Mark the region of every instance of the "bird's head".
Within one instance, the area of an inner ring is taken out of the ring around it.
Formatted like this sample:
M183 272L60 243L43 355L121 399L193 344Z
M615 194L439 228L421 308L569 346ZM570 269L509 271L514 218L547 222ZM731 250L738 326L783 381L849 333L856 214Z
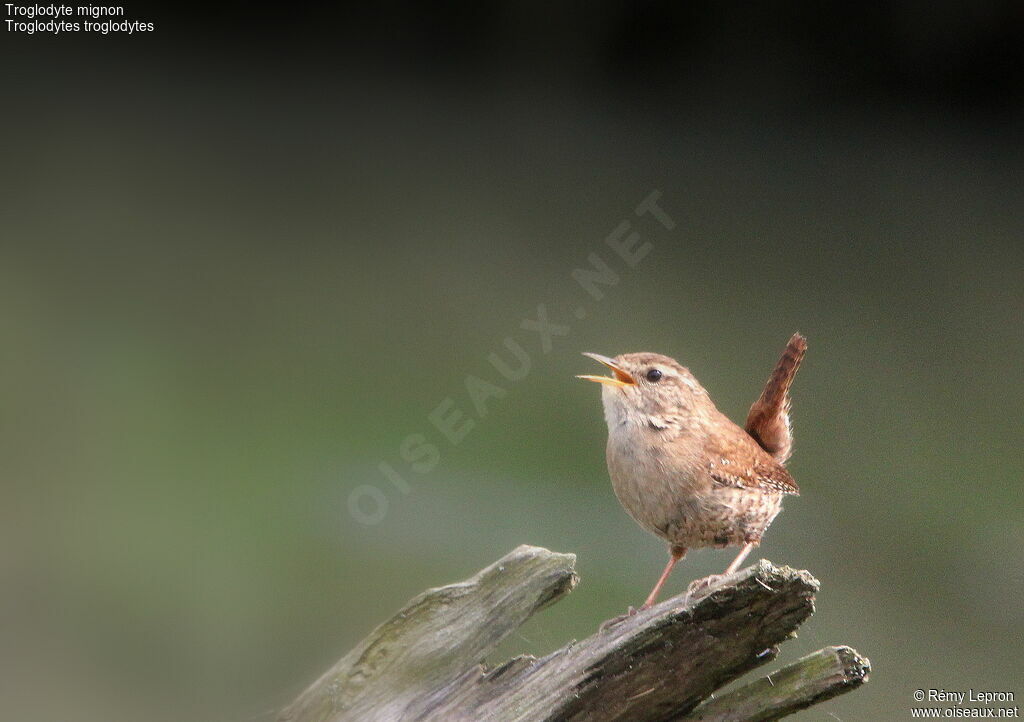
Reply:
M594 353L583 353L610 369L611 376L581 375L577 378L601 383L605 415L610 429L629 423L641 424L656 429L666 429L679 426L698 414L710 403L707 393L690 372L672 358L659 354L647 352L624 354L611 358Z

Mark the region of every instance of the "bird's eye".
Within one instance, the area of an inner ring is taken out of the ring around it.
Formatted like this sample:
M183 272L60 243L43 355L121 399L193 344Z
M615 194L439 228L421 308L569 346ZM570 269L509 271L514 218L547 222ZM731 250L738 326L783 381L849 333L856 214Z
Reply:
M652 368L646 373L646 377L648 381L653 382L657 382L661 379L663 374L660 370L656 368Z

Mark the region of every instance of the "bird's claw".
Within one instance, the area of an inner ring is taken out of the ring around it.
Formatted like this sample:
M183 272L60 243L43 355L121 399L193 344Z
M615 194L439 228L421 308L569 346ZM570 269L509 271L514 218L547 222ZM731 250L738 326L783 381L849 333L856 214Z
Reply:
M602 623L599 628L599 632L603 632L610 628L635 615L636 615L638 610L631 606L627 610L626 614L617 616Z
M688 597L706 589L730 575L723 574L714 574L703 578L695 580L688 585L687 594Z

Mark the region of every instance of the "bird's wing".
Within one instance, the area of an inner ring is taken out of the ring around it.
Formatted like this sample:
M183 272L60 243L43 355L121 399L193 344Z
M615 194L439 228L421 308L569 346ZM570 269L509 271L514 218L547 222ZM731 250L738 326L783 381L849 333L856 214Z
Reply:
M789 389L807 349L806 339L798 333L792 336L768 380L760 398L751 406L744 429L761 447L778 461L783 464L790 456L792 449L792 433L789 415L790 407Z
M781 463L777 461L759 447L738 427L729 423L707 448L708 454L707 461L709 474L715 483L724 486L788 494L799 495L799 489L795 481ZM734 433L725 432L730 426Z
M777 464L757 464L745 465L736 463L726 458L722 458L710 463L709 472L713 480L719 484L725 486L795 495L799 495L799 489L796 483L785 468Z

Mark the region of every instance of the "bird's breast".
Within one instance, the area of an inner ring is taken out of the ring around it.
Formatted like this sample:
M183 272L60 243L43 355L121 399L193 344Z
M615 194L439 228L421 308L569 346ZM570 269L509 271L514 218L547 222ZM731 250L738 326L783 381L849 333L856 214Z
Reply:
M672 524L678 520L680 512L695 502L698 496L704 476L699 467L699 460L690 452L686 437L667 438L663 431L636 425L625 425L610 430L607 448L607 464L615 493L624 509L640 524L652 532L664 537Z

